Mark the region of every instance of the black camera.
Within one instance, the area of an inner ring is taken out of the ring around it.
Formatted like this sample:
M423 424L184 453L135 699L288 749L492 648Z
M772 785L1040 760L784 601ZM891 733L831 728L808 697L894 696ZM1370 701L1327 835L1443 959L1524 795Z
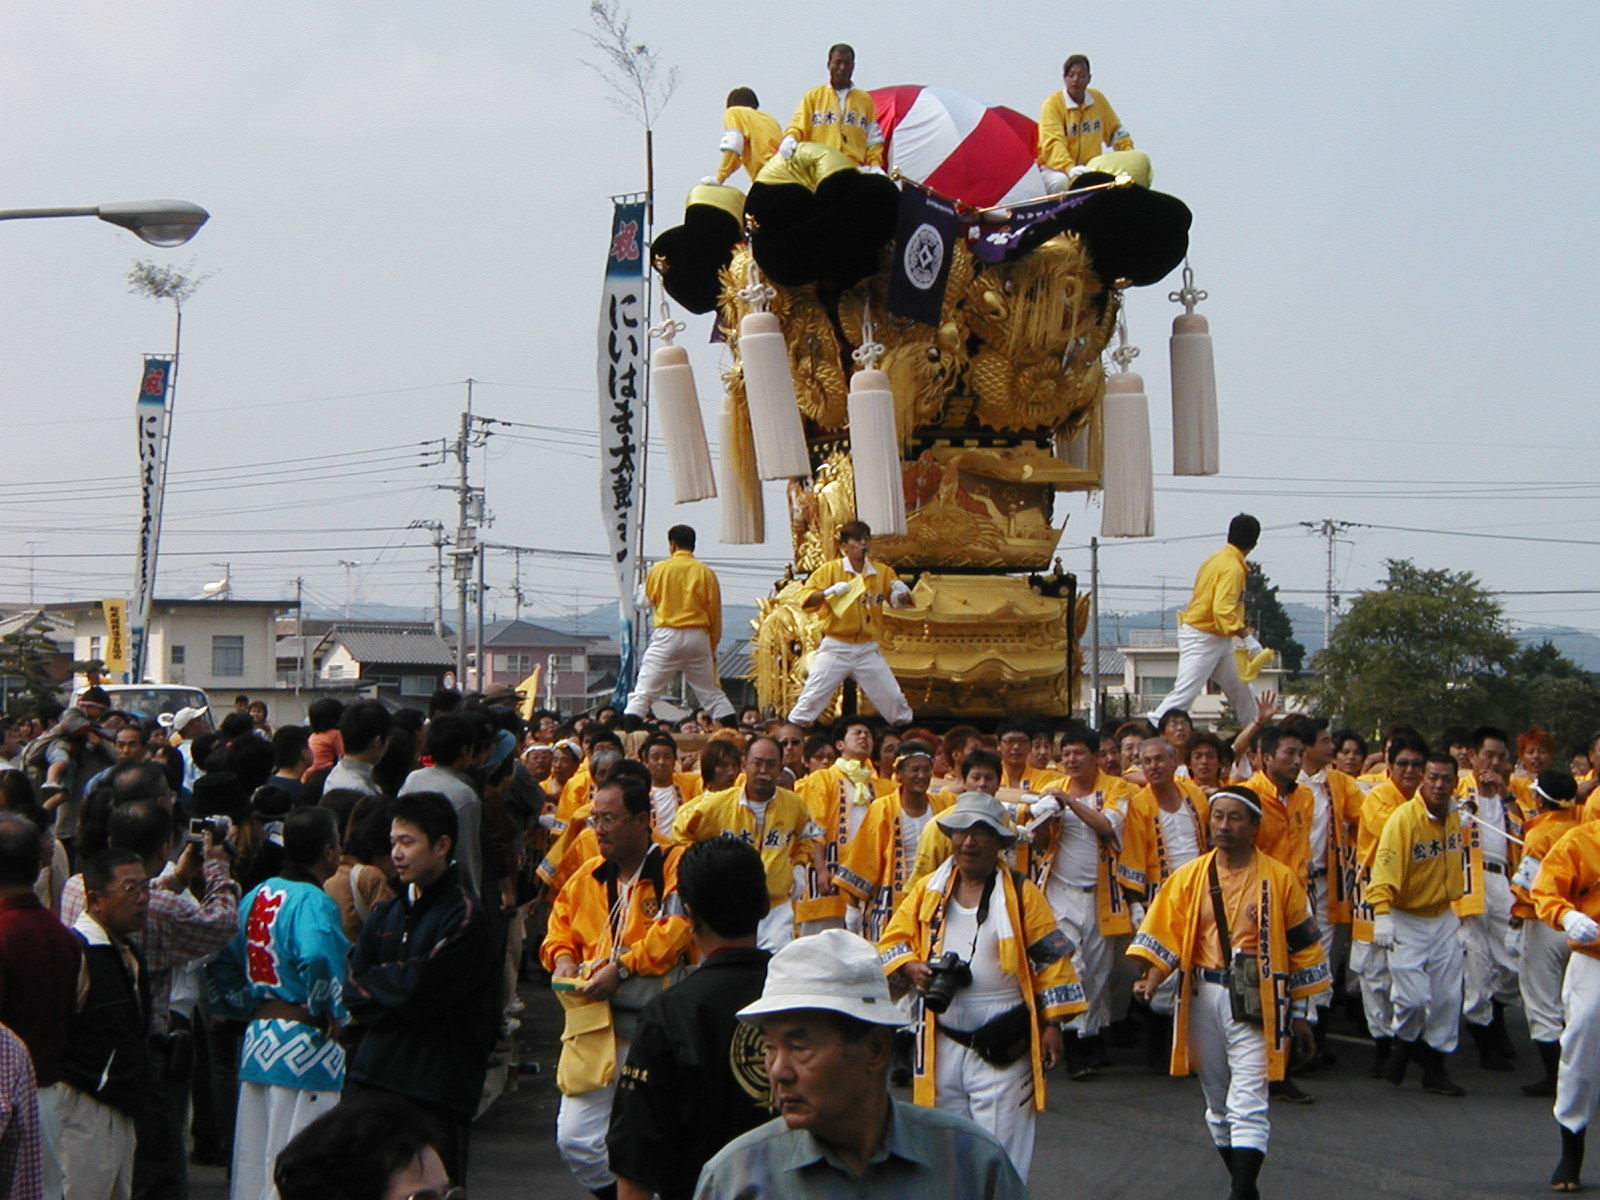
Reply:
M929 1010L937 1014L945 1013L958 990L971 984L973 979L970 965L954 951L946 951L926 963L932 975L923 994L923 1004Z
M199 844L203 843L206 833L211 834L214 842L225 842L231 833L231 823L227 817L195 818L190 820L187 835L185 840L190 843Z

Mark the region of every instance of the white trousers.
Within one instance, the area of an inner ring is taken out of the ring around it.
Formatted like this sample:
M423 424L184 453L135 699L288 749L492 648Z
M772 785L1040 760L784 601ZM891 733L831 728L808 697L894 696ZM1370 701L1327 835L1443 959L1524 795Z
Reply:
M239 1087L239 1113L233 1132L233 1172L228 1184L228 1200L278 1200L278 1190L272 1181L272 1170L278 1160L278 1154L296 1134L339 1103L339 1092L310 1092L299 1088L271 1087L266 1084L240 1082Z
M1460 919L1448 908L1437 916L1426 917L1391 909L1395 941L1388 955L1394 1013L1394 1036L1405 1041L1423 1040L1432 1048L1448 1055L1456 1048L1462 1007L1463 957L1459 934Z
M1210 681L1216 681L1232 704L1239 723L1254 719L1256 705L1253 691L1239 676L1234 655L1234 637L1208 633L1183 623L1178 630L1179 661L1173 690L1149 713L1149 720L1157 721L1165 711L1175 708L1188 709Z
M1554 1115L1561 1127L1579 1133L1588 1127L1600 1098L1600 960L1586 953L1571 953L1561 992L1566 1021L1560 1040L1561 1052Z
M1270 1133L1267 1050L1262 1028L1233 1019L1228 990L1224 985L1195 979L1191 997L1188 1034L1189 1055L1197 1071L1206 1103L1206 1121L1215 1145L1267 1151Z
M1076 946L1072 956L1073 965L1084 990L1087 1008L1064 1024L1066 1030L1086 1037L1093 1036L1110 1023L1109 989L1113 968L1114 946L1100 934L1097 892L1050 882L1048 896L1060 930Z
M134 1119L65 1083L59 1083L48 1089L54 1093L54 1108L59 1120L58 1150L64 1200L128 1200L131 1195L135 1142Z
M891 724L904 725L913 719L912 710L876 642L849 643L830 637L824 637L815 653L801 694L786 719L802 727L809 726L823 710L846 679L854 679L863 693L880 715Z
M605 1087L579 1095L562 1095L556 1121L557 1152L582 1186L589 1191L597 1191L616 1183L610 1169L606 1142L617 1077L626 1058L630 1042L618 1038L616 1051L617 1073Z
M1007 1068L999 1068L984 1061L976 1052L940 1034L936 1051L936 1107L969 1119L995 1137L1005 1149L1019 1176L1026 1181L1034 1150L1035 1119L1031 1056L1025 1055Z
M1522 926L1523 941L1519 979L1522 1001L1533 1041L1559 1041L1565 1023L1562 993L1563 983L1572 951L1565 934L1536 919L1527 919Z
M759 948L774 953L795 939L795 925L792 899L771 908L766 917L762 919L757 928L757 943Z
M40 1134L43 1184L42 1200L61 1200L63 1187L60 1147L61 1125L60 1103L67 1085L59 1083L39 1089Z
M714 648L710 644L708 630L702 627L688 628L656 627L640 661L634 688L626 703L625 714L642 717L648 716L652 705L667 689L676 673L682 671L701 705L714 719L733 715L735 709L719 685L714 665Z
M1349 925L1336 925L1329 919L1330 879L1325 872L1309 881L1308 894L1312 913L1316 922L1321 946L1331 977L1337 977L1337 956L1342 953L1348 940ZM1333 988L1315 994L1311 1001L1315 1009L1331 1008L1334 996Z
M1493 1003L1509 1004L1518 998L1518 963L1515 955L1510 911L1512 898L1509 882L1505 875L1484 871L1483 878L1485 893L1485 912L1461 920L1460 938L1465 955L1463 1016L1466 1021L1478 1025L1488 1025L1493 1019Z
M1350 955L1351 969L1358 977L1364 1016L1370 1033L1374 1038L1394 1036L1394 1015L1388 954L1374 948L1367 942L1353 940Z

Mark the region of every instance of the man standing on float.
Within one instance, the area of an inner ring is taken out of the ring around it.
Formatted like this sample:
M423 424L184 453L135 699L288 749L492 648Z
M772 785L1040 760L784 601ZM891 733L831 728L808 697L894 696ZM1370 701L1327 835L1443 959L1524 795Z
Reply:
M1181 613L1178 635L1179 660L1173 689L1148 715L1155 722L1169 709L1188 709L1209 681L1215 681L1225 693L1241 721L1256 709L1252 690L1239 675L1233 652L1235 636L1243 635L1245 647L1252 655L1262 648L1246 624L1242 598L1248 571L1246 558L1259 539L1260 523L1254 516L1239 514L1230 521L1227 545L1204 561L1198 572L1190 605Z
M805 610L818 612L823 637L813 659L803 690L786 719L805 728L818 717L844 680L853 678L879 714L892 724L905 725L913 719L912 710L879 648L883 605L904 608L911 606L911 591L889 566L872 562L868 557L872 531L865 523L855 519L842 525L837 536L844 556L821 566L809 577L801 606Z

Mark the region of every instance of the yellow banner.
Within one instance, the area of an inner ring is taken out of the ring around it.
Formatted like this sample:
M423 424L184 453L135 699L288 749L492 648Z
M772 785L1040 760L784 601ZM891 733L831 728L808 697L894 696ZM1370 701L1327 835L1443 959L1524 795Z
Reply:
M127 619L128 601L118 598L102 599L102 610L106 628L102 656L105 668L109 672L125 672L128 668L129 649Z

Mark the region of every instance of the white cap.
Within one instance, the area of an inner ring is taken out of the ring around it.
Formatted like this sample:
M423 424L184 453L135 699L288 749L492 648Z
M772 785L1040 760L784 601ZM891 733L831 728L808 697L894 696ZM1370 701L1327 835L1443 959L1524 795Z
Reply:
M841 929L832 929L791 941L771 958L761 998L737 1012L739 1019L753 1023L773 1014L803 1010L828 1010L874 1024L899 1027L905 1020L893 1003L877 950L867 940Z
M158 719L158 724L181 733L185 726L195 720L206 716L206 710L202 708L186 707L180 709L169 717L165 714L159 714Z

